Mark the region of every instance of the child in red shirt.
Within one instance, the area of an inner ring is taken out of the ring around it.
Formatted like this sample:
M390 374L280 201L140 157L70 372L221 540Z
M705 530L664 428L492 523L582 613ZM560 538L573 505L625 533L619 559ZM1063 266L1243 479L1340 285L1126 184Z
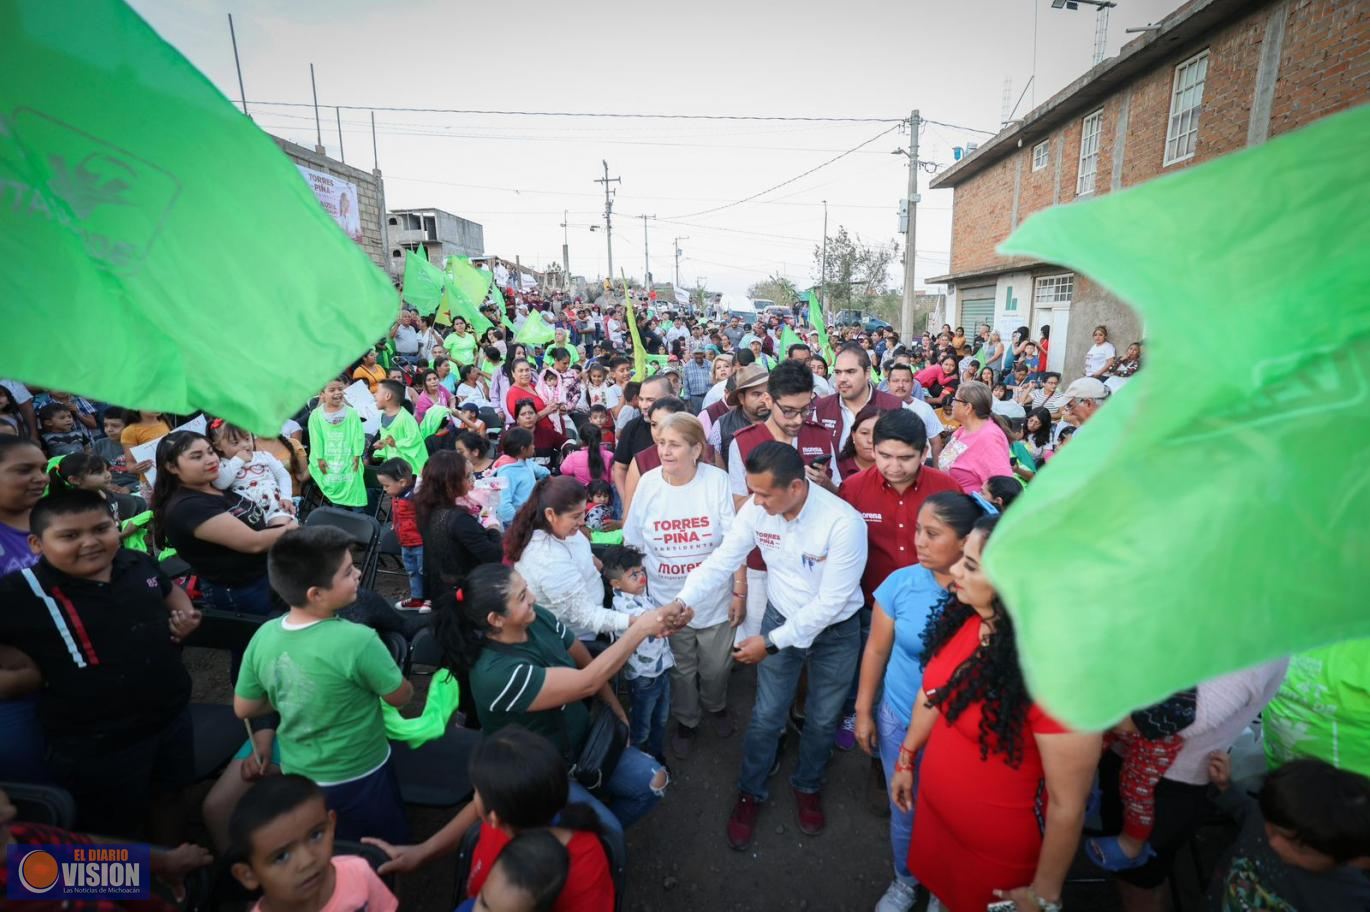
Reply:
M486 737L475 747L469 767L476 808L481 819L479 839L472 857L467 895L474 898L480 895L502 855L523 833L545 829L565 847L570 863L565 883L552 907L553 912L614 909L615 886L595 813L584 804L568 805L569 779L566 763L549 740L513 724Z
M409 578L411 597L396 603L396 609L425 610L432 606L425 598L423 540L418 526L412 499L415 489L415 480L412 468L403 458L392 458L381 464L376 471L377 477L385 493L391 497L391 516L392 526L401 548L401 558Z

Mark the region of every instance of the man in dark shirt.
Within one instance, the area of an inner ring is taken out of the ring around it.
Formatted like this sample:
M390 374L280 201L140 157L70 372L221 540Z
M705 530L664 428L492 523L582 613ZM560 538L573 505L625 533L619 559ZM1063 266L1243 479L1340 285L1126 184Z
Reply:
M629 466L638 453L654 445L650 427L645 416L657 399L672 395L670 379L664 375L657 375L641 382L638 394L638 407L640 414L629 421L618 435L612 469L612 481L622 500L626 498L626 484Z
M42 554L38 565L0 579L0 643L16 648L36 665L42 678L38 717L48 744L49 773L75 797L82 828L113 836L140 835L155 795L187 786L193 774L192 732L188 710L191 682L181 660L178 642L197 627L200 616L183 590L176 588L147 555L119 548L119 532L101 498L93 492L73 491L42 499L32 512L30 540Z

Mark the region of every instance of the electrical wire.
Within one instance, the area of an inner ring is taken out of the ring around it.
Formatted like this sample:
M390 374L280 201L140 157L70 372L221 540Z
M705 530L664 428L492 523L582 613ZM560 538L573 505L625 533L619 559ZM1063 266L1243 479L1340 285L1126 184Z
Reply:
M346 110L504 116L639 119L730 121L865 123L906 123L908 118L892 118L837 116L750 115L625 112L572 112L442 108L370 105L328 104L322 106ZM299 103L253 100L247 100L248 105L315 108L313 103ZM234 100L234 104L242 104L241 100Z
M710 214L732 208L744 204L795 182L856 152L898 129L904 121L900 121L887 129L882 131L869 139L787 180L745 198L713 208L669 217L672 220L681 220Z

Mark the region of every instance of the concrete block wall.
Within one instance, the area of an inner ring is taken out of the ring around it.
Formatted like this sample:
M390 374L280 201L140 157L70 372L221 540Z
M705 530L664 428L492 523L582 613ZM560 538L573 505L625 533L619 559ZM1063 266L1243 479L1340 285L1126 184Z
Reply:
M376 265L384 270L389 270L389 256L383 245L384 194L382 181L371 172L358 169L273 135L273 139L286 155L298 164L352 182L357 186L359 218L362 231L361 246Z

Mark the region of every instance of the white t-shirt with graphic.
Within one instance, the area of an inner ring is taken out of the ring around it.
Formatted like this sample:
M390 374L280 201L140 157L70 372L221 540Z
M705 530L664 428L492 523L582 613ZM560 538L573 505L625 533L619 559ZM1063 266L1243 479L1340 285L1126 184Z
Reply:
M716 549L731 526L734 510L727 472L702 462L697 467L694 479L686 485L671 485L664 478L660 467L651 470L642 476L636 489L624 527L624 542L643 551L650 595L655 603L663 605L675 599L688 574ZM689 626L696 629L704 629L726 621L732 592L730 583L690 606L696 613Z

